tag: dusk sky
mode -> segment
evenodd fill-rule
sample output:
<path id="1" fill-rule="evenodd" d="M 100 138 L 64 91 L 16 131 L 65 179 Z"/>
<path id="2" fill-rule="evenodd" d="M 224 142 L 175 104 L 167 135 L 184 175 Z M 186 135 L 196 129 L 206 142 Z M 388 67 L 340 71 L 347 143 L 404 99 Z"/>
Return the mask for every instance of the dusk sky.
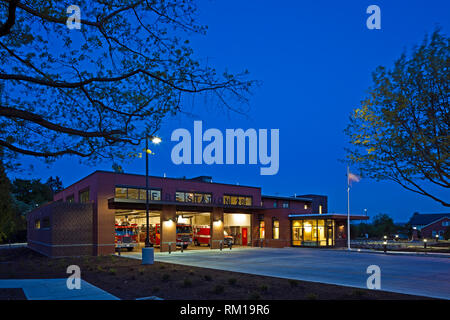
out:
<path id="1" fill-rule="evenodd" d="M 402 52 L 423 41 L 425 34 L 431 34 L 438 25 L 447 36 L 450 30 L 450 2 L 446 0 L 422 1 L 322 1 L 279 1 L 253 0 L 239 1 L 235 0 L 221 1 L 198 1 L 199 12 L 198 22 L 209 26 L 207 35 L 191 38 L 196 54 L 221 71 L 227 68 L 234 73 L 248 69 L 251 79 L 260 80 L 261 84 L 250 98 L 250 110 L 247 117 L 215 107 L 214 103 L 199 97 L 183 110 L 192 115 L 181 114 L 166 118 L 159 135 L 164 141 L 152 149 L 156 154 L 150 159 L 150 175 L 178 177 L 212 176 L 214 182 L 261 186 L 263 194 L 291 196 L 310 193 L 328 195 L 329 212 L 345 213 L 347 209 L 346 180 L 346 165 L 338 160 L 344 158 L 348 140 L 343 131 L 348 123 L 348 116 L 364 97 L 371 83 L 371 72 L 379 65 L 390 67 Z M 176 143 L 170 141 L 171 132 L 178 128 L 187 128 L 192 134 L 194 120 L 203 120 L 203 129 L 216 128 L 225 133 L 225 129 L 280 129 L 280 166 L 278 174 L 271 176 L 260 176 L 260 165 L 174 165 L 171 160 L 171 151 Z M 446 212 L 446 208 L 433 200 L 406 190 L 392 182 L 363 179 L 351 189 L 351 214 L 362 214 L 366 207 L 371 218 L 379 213 L 388 213 L 398 222 L 406 222 L 415 211 L 426 213 Z M 45 180 L 50 176 L 60 176 L 65 187 L 96 170 L 111 170 L 112 161 L 93 165 L 81 164 L 77 158 L 62 158 L 49 165 L 28 157 L 21 157 L 24 167 L 33 164 L 34 169 L 17 174 L 9 173 L 10 177 L 39 178 Z M 366 26 L 366 8 L 374 3 L 381 8 L 381 30 L 369 30 Z M 144 158 L 122 164 L 126 173 L 145 173 Z M 440 191 L 435 191 L 440 197 L 448 200 L 450 195 Z"/>

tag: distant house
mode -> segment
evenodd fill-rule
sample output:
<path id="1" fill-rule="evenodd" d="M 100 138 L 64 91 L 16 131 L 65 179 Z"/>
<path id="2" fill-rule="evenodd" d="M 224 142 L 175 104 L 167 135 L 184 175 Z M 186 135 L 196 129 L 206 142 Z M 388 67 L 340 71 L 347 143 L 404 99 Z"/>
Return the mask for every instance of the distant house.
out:
<path id="1" fill-rule="evenodd" d="M 450 225 L 450 213 L 432 214 L 428 214 L 414 213 L 409 222 L 414 231 L 415 230 L 420 231 L 422 238 L 435 238 L 438 234 L 441 240 L 445 231 Z"/>

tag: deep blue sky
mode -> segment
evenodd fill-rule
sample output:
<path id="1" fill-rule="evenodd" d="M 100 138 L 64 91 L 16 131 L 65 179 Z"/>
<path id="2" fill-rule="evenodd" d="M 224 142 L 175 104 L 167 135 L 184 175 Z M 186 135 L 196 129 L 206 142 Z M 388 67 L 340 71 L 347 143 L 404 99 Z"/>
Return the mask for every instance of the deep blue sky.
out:
<path id="1" fill-rule="evenodd" d="M 251 109 L 247 118 L 234 114 L 227 114 L 203 103 L 199 98 L 193 109 L 194 117 L 180 116 L 167 118 L 160 134 L 164 142 L 153 150 L 158 154 L 151 157 L 150 170 L 152 175 L 166 175 L 172 177 L 210 175 L 217 182 L 222 182 L 261 186 L 264 194 L 287 195 L 313 193 L 329 195 L 329 212 L 346 212 L 346 166 L 337 160 L 343 158 L 347 139 L 343 133 L 350 113 L 364 96 L 371 82 L 371 72 L 379 65 L 391 66 L 393 61 L 405 50 L 422 41 L 426 33 L 431 33 L 439 24 L 448 35 L 450 28 L 450 2 L 445 0 L 423 1 L 325 1 L 321 0 L 307 1 L 229 0 L 228 1 L 199 1 L 199 22 L 209 26 L 207 36 L 193 39 L 194 48 L 199 56 L 208 57 L 208 63 L 220 69 L 228 67 L 233 73 L 247 68 L 251 73 L 251 78 L 262 81 L 262 86 L 256 89 L 250 103 Z M 173 165 L 170 159 L 170 152 L 175 143 L 170 141 L 170 134 L 174 129 L 182 127 L 192 131 L 194 120 L 203 120 L 204 130 L 212 127 L 224 130 L 228 128 L 280 128 L 280 170 L 276 176 L 259 176 L 260 165 Z M 397 222 L 407 221 L 413 212 L 442 212 L 446 209 L 432 200 L 405 190 L 393 183 L 365 179 L 353 186 L 351 193 L 351 210 L 353 214 L 362 213 L 365 207 L 371 217 L 381 212 L 390 214 Z M 111 170 L 112 162 L 93 166 L 81 165 L 75 158 L 65 158 L 48 165 L 24 157 L 23 164 L 34 164 L 34 171 L 19 174 L 23 178 L 38 177 L 44 179 L 58 174 L 66 186 L 98 169 Z M 381 30 L 367 30 L 365 9 L 373 3 L 381 7 Z M 123 165 L 127 173 L 144 173 L 145 162 L 141 159 Z M 450 195 L 438 192 L 443 197 Z"/>

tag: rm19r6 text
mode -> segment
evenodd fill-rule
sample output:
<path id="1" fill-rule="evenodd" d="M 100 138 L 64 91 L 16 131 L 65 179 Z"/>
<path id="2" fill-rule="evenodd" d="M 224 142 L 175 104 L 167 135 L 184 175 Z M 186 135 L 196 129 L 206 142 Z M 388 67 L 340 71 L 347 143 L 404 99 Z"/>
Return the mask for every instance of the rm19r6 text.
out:
<path id="1" fill-rule="evenodd" d="M 267 315 L 271 312 L 270 311 L 269 305 L 247 305 L 243 304 L 245 305 L 225 305 L 225 307 L 224 314 L 239 315 Z"/>

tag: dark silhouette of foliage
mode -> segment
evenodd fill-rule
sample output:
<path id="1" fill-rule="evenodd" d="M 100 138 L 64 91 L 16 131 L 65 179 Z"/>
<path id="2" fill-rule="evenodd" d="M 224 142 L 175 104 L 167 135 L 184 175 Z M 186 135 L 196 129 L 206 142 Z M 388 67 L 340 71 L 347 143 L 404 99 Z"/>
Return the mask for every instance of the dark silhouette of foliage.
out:
<path id="1" fill-rule="evenodd" d="M 414 48 L 410 57 L 403 54 L 395 63 L 392 69 L 379 66 L 373 74 L 373 85 L 369 92 L 368 96 L 354 112 L 350 118 L 350 123 L 345 131 L 349 138 L 352 147 L 348 149 L 348 160 L 360 169 L 363 175 L 379 180 L 392 180 L 409 190 L 431 198 L 445 206 L 450 206 L 449 200 L 438 196 L 429 186 L 448 191 L 450 187 L 450 109 L 449 105 L 450 63 L 450 38 L 436 30 L 429 39 L 425 38 L 422 44 Z"/>

